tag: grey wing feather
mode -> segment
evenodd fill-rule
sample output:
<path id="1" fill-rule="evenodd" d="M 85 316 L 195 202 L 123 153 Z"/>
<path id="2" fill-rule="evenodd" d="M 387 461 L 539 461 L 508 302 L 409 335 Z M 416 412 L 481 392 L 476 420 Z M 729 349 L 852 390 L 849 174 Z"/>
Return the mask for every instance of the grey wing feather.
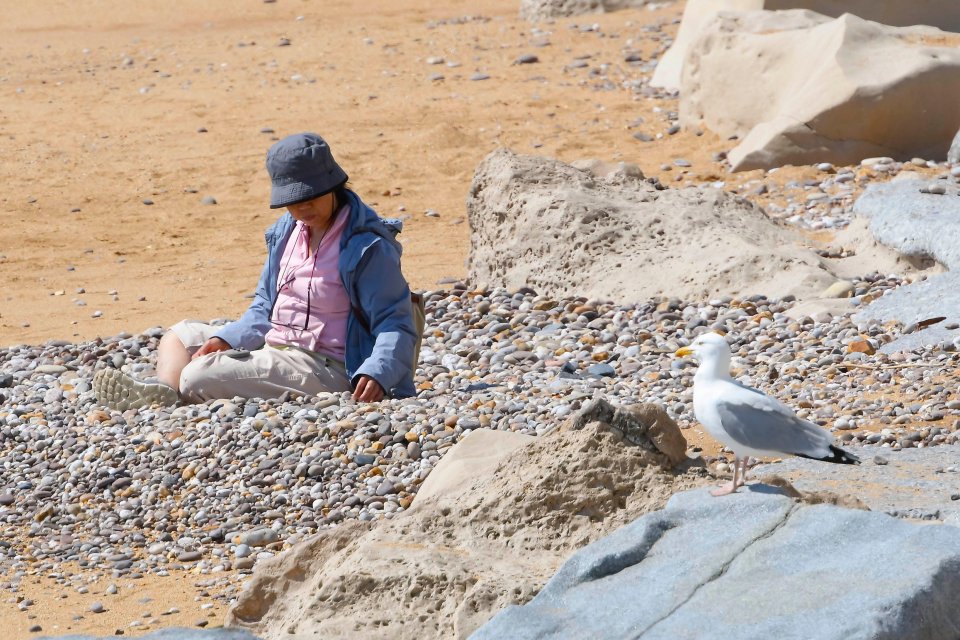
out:
<path id="1" fill-rule="evenodd" d="M 786 407 L 777 401 L 751 389 L 746 388 L 757 395 L 743 400 L 725 400 L 718 402 L 717 408 L 723 429 L 736 442 L 755 450 L 804 455 L 819 457 L 830 453 L 829 448 L 832 444 L 832 438 L 822 429 L 812 423 L 797 417 Z"/>

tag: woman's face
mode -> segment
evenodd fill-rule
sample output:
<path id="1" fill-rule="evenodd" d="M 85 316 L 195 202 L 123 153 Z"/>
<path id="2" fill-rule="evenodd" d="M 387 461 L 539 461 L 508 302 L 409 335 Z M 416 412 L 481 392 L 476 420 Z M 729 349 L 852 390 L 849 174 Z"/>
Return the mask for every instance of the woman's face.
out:
<path id="1" fill-rule="evenodd" d="M 325 229 L 332 218 L 334 211 L 334 195 L 332 192 L 317 198 L 288 206 L 287 208 L 290 214 L 297 220 L 312 228 L 321 229 Z"/>

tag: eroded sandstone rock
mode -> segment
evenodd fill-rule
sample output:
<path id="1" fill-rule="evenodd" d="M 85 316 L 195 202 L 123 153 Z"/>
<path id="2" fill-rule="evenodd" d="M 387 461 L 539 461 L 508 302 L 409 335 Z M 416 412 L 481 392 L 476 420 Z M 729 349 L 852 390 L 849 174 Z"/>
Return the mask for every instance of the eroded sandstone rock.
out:
<path id="1" fill-rule="evenodd" d="M 675 90 L 680 90 L 683 66 L 687 53 L 702 27 L 716 14 L 725 11 L 737 11 L 806 9 L 830 17 L 837 17 L 849 13 L 865 19 L 893 26 L 927 25 L 954 32 L 960 31 L 960 4 L 953 0 L 688 0 L 676 40 L 658 64 L 651 82 L 652 86 Z"/>
<path id="2" fill-rule="evenodd" d="M 467 205 L 472 232 L 468 271 L 471 281 L 514 289 L 528 286 L 545 295 L 581 295 L 630 303 L 662 295 L 696 299 L 725 295 L 750 295 L 816 297 L 837 279 L 816 254 L 800 245 L 794 232 L 771 221 L 761 208 L 747 200 L 715 188 L 659 189 L 629 167 L 597 174 L 549 158 L 517 155 L 507 150 L 498 150 L 488 155 L 476 170 Z"/>
<path id="3" fill-rule="evenodd" d="M 261 563 L 228 617 L 227 625 L 248 629 L 270 640 L 306 637 L 339 638 L 465 638 L 504 606 L 529 600 L 570 553 L 644 514 L 662 507 L 674 492 L 707 482 L 702 475 L 673 468 L 670 458 L 683 448 L 657 411 L 648 407 L 640 414 L 595 402 L 563 427 L 539 438 L 483 429 L 474 431 L 448 452 L 424 483 L 409 511 L 375 523 L 347 522 L 296 545 L 291 550 Z"/>
<path id="4" fill-rule="evenodd" d="M 960 122 L 960 36 L 927 27 L 895 28 L 868 21 L 848 14 L 834 20 L 809 11 L 719 13 L 701 28 L 686 57 L 681 86 L 680 118 L 684 126 L 704 125 L 724 137 L 739 136 L 742 142 L 728 154 L 734 171 L 816 163 L 854 164 L 871 157 L 944 159 Z"/>

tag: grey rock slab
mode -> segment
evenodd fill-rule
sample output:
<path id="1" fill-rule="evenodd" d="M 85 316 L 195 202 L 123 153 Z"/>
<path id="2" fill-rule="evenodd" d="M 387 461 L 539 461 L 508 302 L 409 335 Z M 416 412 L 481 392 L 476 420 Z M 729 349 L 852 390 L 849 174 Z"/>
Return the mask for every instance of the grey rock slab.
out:
<path id="1" fill-rule="evenodd" d="M 960 268 L 960 243 L 954 241 L 960 232 L 960 187 L 954 184 L 946 185 L 943 180 L 898 179 L 887 183 L 870 185 L 854 205 L 854 212 L 869 219 L 869 228 L 878 241 L 910 256 L 931 257 L 950 269 Z M 933 186 L 946 186 L 946 195 L 921 193 L 920 189 Z"/>
<path id="2" fill-rule="evenodd" d="M 930 345 L 936 345 L 960 338 L 960 330 L 951 330 L 944 327 L 960 321 L 960 272 L 950 272 L 933 276 L 924 281 L 900 287 L 879 298 L 853 317 L 856 322 L 867 322 L 874 319 L 883 322 L 894 320 L 909 325 L 941 316 L 946 319 L 923 329 L 905 334 L 881 347 L 880 351 L 884 353 L 915 349 Z"/>
<path id="3" fill-rule="evenodd" d="M 675 640 L 720 637 L 798 639 L 935 638 L 956 637 L 960 631 L 960 612 L 952 604 L 960 593 L 960 529 L 947 525 L 923 526 L 898 520 L 884 514 L 846 509 L 827 505 L 801 506 L 765 485 L 755 485 L 730 496 L 714 499 L 705 488 L 674 495 L 663 510 L 642 517 L 573 555 L 530 603 L 505 609 L 472 636 L 476 640 L 499 638 L 634 638 Z"/>
<path id="4" fill-rule="evenodd" d="M 259 640 L 259 638 L 246 631 L 233 629 L 226 629 L 200 630 L 184 628 L 167 628 L 140 637 L 144 640 Z M 115 637 L 114 635 L 104 637 L 85 635 L 71 635 L 67 636 L 43 636 L 39 640 L 104 640 Z"/>
<path id="5" fill-rule="evenodd" d="M 960 247 L 954 240 L 960 233 L 960 199 L 957 185 L 945 185 L 943 181 L 933 181 L 914 179 L 898 179 L 888 183 L 870 185 L 854 206 L 854 213 L 868 218 L 870 230 L 878 241 L 916 259 L 933 259 L 954 271 L 930 277 L 924 281 L 899 288 L 873 302 L 854 318 L 858 323 L 876 319 L 882 322 L 894 320 L 907 325 L 936 317 L 946 317 L 944 322 L 902 337 L 882 347 L 881 351 L 886 353 L 948 342 L 960 337 L 960 331 L 944 329 L 942 325 L 960 321 Z M 935 187 L 947 187 L 944 195 L 920 192 Z"/>
<path id="6" fill-rule="evenodd" d="M 953 525 L 960 525 L 960 501 L 951 500 L 951 495 L 960 495 L 960 445 L 945 445 L 932 447 L 897 450 L 879 447 L 844 447 L 864 462 L 859 466 L 830 464 L 798 458 L 789 458 L 777 463 L 760 465 L 751 470 L 748 477 L 760 479 L 767 474 L 776 474 L 787 480 L 801 492 L 829 491 L 838 494 L 855 496 L 872 510 L 902 517 L 941 521 Z M 874 462 L 879 456 L 881 464 Z"/>

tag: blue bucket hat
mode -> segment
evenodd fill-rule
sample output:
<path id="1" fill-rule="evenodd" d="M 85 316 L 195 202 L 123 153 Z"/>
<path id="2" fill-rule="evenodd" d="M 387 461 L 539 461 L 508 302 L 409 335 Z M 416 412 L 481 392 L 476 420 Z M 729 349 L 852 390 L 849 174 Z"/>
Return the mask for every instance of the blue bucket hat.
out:
<path id="1" fill-rule="evenodd" d="M 266 167 L 272 182 L 270 209 L 282 208 L 322 196 L 347 183 L 348 176 L 334 159 L 327 143 L 318 135 L 311 133 L 299 133 L 287 137 L 274 144 L 268 151 L 266 159 Z"/>

